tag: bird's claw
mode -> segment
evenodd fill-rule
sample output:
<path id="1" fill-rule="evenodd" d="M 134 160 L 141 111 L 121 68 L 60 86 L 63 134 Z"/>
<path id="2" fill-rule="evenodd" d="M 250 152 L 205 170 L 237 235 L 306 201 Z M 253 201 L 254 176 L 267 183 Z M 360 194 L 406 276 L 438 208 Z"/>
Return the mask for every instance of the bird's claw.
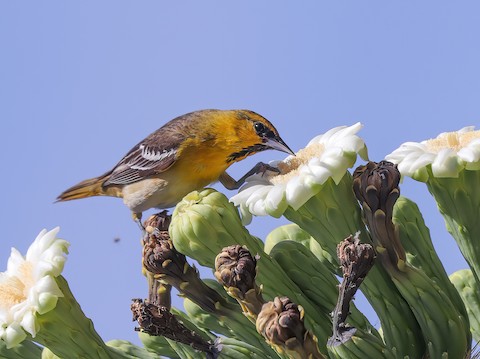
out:
<path id="1" fill-rule="evenodd" d="M 254 173 L 259 174 L 263 177 L 267 171 L 274 172 L 277 174 L 280 174 L 281 172 L 278 168 L 262 162 L 259 162 L 257 165 L 256 172 Z"/>

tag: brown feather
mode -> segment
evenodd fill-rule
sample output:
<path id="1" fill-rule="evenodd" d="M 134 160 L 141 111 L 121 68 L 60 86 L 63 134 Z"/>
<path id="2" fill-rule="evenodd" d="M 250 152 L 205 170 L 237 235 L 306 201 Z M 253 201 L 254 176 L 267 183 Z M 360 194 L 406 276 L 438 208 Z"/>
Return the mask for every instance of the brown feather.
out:
<path id="1" fill-rule="evenodd" d="M 93 196 L 101 196 L 105 195 L 107 196 L 122 197 L 121 192 L 117 186 L 113 186 L 106 188 L 103 185 L 109 174 L 106 174 L 101 176 L 85 180 L 73 186 L 66 190 L 57 197 L 57 202 L 66 201 L 77 199 L 85 198 Z"/>

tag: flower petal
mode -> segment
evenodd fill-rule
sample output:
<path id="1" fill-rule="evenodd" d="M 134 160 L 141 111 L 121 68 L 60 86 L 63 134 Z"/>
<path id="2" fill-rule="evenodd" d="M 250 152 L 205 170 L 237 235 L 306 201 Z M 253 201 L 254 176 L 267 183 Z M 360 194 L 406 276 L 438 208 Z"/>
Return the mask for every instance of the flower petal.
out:
<path id="1" fill-rule="evenodd" d="M 397 164 L 402 176 L 409 176 L 420 181 L 428 181 L 428 176 L 427 166 L 431 166 L 433 176 L 441 178 L 444 177 L 454 178 L 458 177 L 460 171 L 465 168 L 471 170 L 476 170 L 480 169 L 480 132 L 474 130 L 474 126 L 469 126 L 455 132 L 445 132 L 440 134 L 434 139 L 418 143 L 414 142 L 406 142 L 384 158 L 387 160 Z"/>
<path id="2" fill-rule="evenodd" d="M 5 328 L 1 334 L 1 339 L 6 343 L 7 349 L 10 349 L 16 346 L 22 342 L 27 336 L 23 329 L 22 329 L 18 323 L 13 323 L 11 324 Z"/>
<path id="3" fill-rule="evenodd" d="M 27 311 L 21 320 L 20 324 L 23 329 L 27 332 L 33 337 L 35 337 L 38 330 L 36 322 L 36 319 L 33 313 L 33 311 Z"/>
<path id="4" fill-rule="evenodd" d="M 301 206 L 319 191 L 322 184 L 331 178 L 338 184 L 349 168 L 353 166 L 359 153 L 366 158 L 367 152 L 364 141 L 355 134 L 362 128 L 361 122 L 350 126 L 342 126 L 331 129 L 324 134 L 314 137 L 303 150 L 299 151 L 296 156 L 289 155 L 282 161 L 276 161 L 269 163 L 281 169 L 284 173 L 272 177 L 268 179 L 260 175 L 255 175 L 248 178 L 245 184 L 238 193 L 229 200 L 239 207 L 244 219 L 247 212 L 256 215 L 269 215 L 278 217 L 284 213 L 288 206 L 297 209 Z"/>
<path id="5" fill-rule="evenodd" d="M 453 150 L 449 149 L 442 149 L 438 154 L 432 163 L 432 172 L 435 177 L 450 177 L 457 178 L 459 173 L 462 167 L 456 154 Z"/>
<path id="6" fill-rule="evenodd" d="M 268 214 L 274 217 L 280 217 L 284 212 L 288 205 L 285 196 L 285 185 L 281 184 L 276 186 L 272 186 L 271 190 L 270 190 L 265 198 L 265 204 L 266 210 Z"/>
<path id="7" fill-rule="evenodd" d="M 11 248 L 11 253 L 9 258 L 7 262 L 7 273 L 16 273 L 19 269 L 25 262 L 24 258 L 19 251 L 15 248 Z"/>

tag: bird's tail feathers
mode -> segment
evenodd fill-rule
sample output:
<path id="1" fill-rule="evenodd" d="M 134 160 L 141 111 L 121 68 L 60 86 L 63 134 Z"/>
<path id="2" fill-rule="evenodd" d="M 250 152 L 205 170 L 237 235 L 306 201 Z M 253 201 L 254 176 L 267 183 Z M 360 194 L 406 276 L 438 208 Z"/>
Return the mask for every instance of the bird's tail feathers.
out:
<path id="1" fill-rule="evenodd" d="M 97 196 L 108 195 L 103 186 L 105 179 L 105 175 L 103 176 L 97 177 L 85 180 L 69 188 L 62 193 L 57 197 L 57 202 L 84 198 L 93 196 Z"/>

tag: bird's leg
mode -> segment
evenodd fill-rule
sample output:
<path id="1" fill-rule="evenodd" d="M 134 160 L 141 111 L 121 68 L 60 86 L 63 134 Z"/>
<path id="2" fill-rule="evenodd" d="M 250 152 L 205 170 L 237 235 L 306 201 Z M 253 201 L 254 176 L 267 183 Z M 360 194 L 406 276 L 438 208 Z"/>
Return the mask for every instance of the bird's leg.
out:
<path id="1" fill-rule="evenodd" d="M 139 213 L 132 212 L 132 217 L 139 227 L 142 233 L 142 238 L 146 238 L 147 232 L 147 231 L 142 222 L 141 223 L 142 214 L 141 212 Z"/>
<path id="2" fill-rule="evenodd" d="M 238 180 L 236 180 L 230 176 L 227 172 L 222 173 L 219 178 L 220 183 L 226 188 L 230 190 L 234 190 L 237 189 L 244 184 L 245 180 L 249 177 L 255 174 L 265 174 L 266 171 L 270 171 L 280 173 L 279 169 L 263 162 L 259 162 L 250 170 L 243 176 Z"/>

